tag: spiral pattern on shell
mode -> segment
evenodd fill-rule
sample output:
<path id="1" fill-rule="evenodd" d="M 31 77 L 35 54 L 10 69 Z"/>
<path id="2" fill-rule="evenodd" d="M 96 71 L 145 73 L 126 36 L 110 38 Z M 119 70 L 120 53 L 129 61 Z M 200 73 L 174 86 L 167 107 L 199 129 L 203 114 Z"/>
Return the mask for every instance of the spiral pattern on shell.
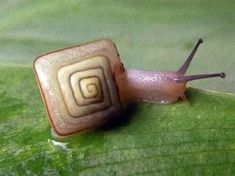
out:
<path id="1" fill-rule="evenodd" d="M 51 124 L 57 135 L 64 136 L 90 129 L 102 124 L 111 117 L 119 113 L 122 109 L 115 83 L 113 72 L 122 65 L 121 64 L 115 44 L 107 39 L 99 41 L 60 50 L 46 54 L 37 58 L 34 63 L 34 67 L 38 82 Z"/>
<path id="2" fill-rule="evenodd" d="M 61 68 L 58 73 L 58 79 L 60 86 L 61 91 L 68 113 L 73 117 L 81 117 L 99 111 L 104 110 L 108 108 L 112 105 L 110 98 L 110 94 L 109 89 L 107 83 L 107 76 L 104 69 L 105 65 L 107 65 L 105 58 L 101 57 L 95 57 L 81 62 L 70 64 L 72 65 L 67 65 Z M 97 64 L 102 64 L 102 68 L 100 65 Z M 86 65 L 86 68 L 83 66 Z"/>

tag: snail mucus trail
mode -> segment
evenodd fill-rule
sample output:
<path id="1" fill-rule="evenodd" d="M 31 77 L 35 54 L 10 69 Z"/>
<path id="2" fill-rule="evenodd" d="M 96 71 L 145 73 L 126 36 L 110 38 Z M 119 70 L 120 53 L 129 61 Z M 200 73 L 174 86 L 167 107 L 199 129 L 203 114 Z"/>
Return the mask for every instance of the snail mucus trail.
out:
<path id="1" fill-rule="evenodd" d="M 174 72 L 166 72 L 144 71 L 128 69 L 124 71 L 120 74 L 116 76 L 116 82 L 118 86 L 118 89 L 121 101 L 124 104 L 128 104 L 132 102 L 149 102 L 156 103 L 167 104 L 175 102 L 180 98 L 184 100 L 188 99 L 185 97 L 186 86 L 187 82 L 195 80 L 208 78 L 217 77 L 225 78 L 225 73 L 204 74 L 184 76 L 199 46 L 203 42 L 200 38 L 187 59 L 178 71 Z"/>

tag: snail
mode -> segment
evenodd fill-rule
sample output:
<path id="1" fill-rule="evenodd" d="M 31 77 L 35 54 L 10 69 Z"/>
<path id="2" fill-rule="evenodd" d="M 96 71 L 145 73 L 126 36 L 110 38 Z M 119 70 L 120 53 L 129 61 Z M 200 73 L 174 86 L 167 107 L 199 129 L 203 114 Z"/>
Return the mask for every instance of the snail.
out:
<path id="1" fill-rule="evenodd" d="M 50 122 L 56 135 L 64 137 L 77 133 L 80 133 L 101 125 L 113 117 L 121 114 L 128 105 L 134 102 L 145 102 L 165 104 L 173 103 L 181 99 L 186 100 L 185 92 L 186 90 L 186 82 L 194 80 L 215 77 L 225 78 L 225 73 L 207 74 L 184 76 L 199 46 L 204 41 L 200 38 L 185 62 L 177 72 L 166 72 L 144 71 L 139 70 L 125 69 L 119 57 L 119 54 L 115 45 L 111 40 L 101 40 L 82 45 L 55 51 L 36 58 L 34 62 L 34 70 L 41 93 L 48 115 Z"/>

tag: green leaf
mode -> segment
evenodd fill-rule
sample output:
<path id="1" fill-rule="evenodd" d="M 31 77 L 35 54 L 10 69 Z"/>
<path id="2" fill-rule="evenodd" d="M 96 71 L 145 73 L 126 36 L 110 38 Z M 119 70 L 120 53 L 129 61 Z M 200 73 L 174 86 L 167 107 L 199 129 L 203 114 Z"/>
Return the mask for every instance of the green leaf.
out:
<path id="1" fill-rule="evenodd" d="M 235 100 L 233 95 L 195 89 L 190 88 L 187 92 L 190 101 L 165 106 L 150 104 L 141 104 L 127 112 L 126 116 L 108 126 L 67 139 L 56 140 L 51 137 L 51 129 L 47 117 L 31 67 L 32 61 L 35 57 L 50 51 L 99 39 L 108 38 L 116 42 L 123 63 L 127 68 L 137 68 L 149 70 L 177 70 L 184 60 L 199 37 L 203 38 L 205 42 L 198 52 L 195 60 L 190 68 L 188 74 L 194 74 L 224 71 L 227 75 L 227 79 L 221 80 L 210 79 L 191 83 L 192 86 L 235 93 L 234 68 L 235 63 L 234 36 L 235 23 L 234 2 L 230 0 L 166 1 L 143 1 L 78 0 L 54 1 L 42 0 L 38 1 L 22 0 L 2 0 L 0 8 L 0 175 L 136 175 L 234 175 L 235 171 L 234 157 L 235 141 L 234 117 L 235 113 Z"/>
<path id="2" fill-rule="evenodd" d="M 50 127 L 47 117 L 32 70 L 28 67 L 18 66 L 0 66 L 0 145 L 0 175 L 91 175 L 195 175 L 231 175 L 235 173 L 235 98 L 233 95 L 190 88 L 187 91 L 189 102 L 180 102 L 170 105 L 140 104 L 135 108 L 128 111 L 126 117 L 120 117 L 119 121 L 114 122 L 108 126 L 83 134 L 65 139 L 56 140 L 52 138 Z"/>

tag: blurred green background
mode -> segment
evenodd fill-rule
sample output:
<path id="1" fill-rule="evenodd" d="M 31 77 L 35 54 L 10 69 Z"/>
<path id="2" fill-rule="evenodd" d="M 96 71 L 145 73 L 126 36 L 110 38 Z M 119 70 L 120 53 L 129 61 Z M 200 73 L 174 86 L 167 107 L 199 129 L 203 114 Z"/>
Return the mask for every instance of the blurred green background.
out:
<path id="1" fill-rule="evenodd" d="M 1 0 L 0 11 L 0 66 L 9 65 L 18 66 L 18 64 L 31 67 L 34 58 L 49 51 L 84 43 L 94 40 L 108 38 L 114 41 L 117 45 L 123 62 L 126 68 L 136 68 L 148 70 L 177 70 L 184 61 L 199 37 L 204 38 L 204 43 L 199 50 L 187 74 L 207 73 L 224 71 L 227 75 L 226 80 L 218 79 L 214 79 L 192 82 L 190 86 L 227 92 L 235 93 L 235 50 L 234 46 L 235 42 L 235 4 L 233 0 L 206 0 L 189 1 L 183 0 L 178 1 L 170 0 L 155 1 L 137 0 L 114 1 L 108 0 L 80 0 L 54 1 L 42 0 L 38 1 L 24 0 Z"/>
<path id="2" fill-rule="evenodd" d="M 177 70 L 185 60 L 199 37 L 204 38 L 204 43 L 200 48 L 187 74 L 211 73 L 223 71 L 227 73 L 227 79 L 211 79 L 192 82 L 190 86 L 206 89 L 235 93 L 235 45 L 235 3 L 231 0 L 207 0 L 181 1 L 167 0 L 162 1 L 140 0 L 113 1 L 109 0 L 80 0 L 54 1 L 42 0 L 38 1 L 26 0 L 0 0 L 0 166 L 0 175 L 122 175 L 211 175 L 235 175 L 235 102 L 234 95 L 191 89 L 187 91 L 188 101 L 165 106 L 153 104 L 139 104 L 135 112 L 127 112 L 126 119 L 121 116 L 119 122 L 114 121 L 110 126 L 63 140 L 54 139 L 51 135 L 50 127 L 32 69 L 32 63 L 34 58 L 47 52 L 99 39 L 108 38 L 116 43 L 123 62 L 126 68 L 135 68 L 149 70 Z"/>

